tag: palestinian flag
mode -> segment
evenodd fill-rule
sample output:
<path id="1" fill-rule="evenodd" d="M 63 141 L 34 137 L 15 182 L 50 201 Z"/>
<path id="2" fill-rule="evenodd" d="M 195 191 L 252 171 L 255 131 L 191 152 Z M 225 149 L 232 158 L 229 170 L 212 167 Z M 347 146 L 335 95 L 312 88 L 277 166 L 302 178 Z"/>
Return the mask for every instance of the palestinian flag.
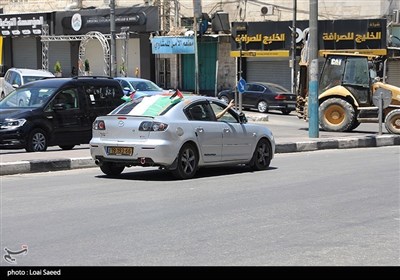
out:
<path id="1" fill-rule="evenodd" d="M 158 95 L 148 96 L 144 97 L 142 101 L 132 109 L 129 113 L 129 115 L 156 116 L 161 113 L 168 107 L 173 104 L 177 103 L 181 101 L 184 95 L 179 96 L 174 94 L 175 95 Z"/>

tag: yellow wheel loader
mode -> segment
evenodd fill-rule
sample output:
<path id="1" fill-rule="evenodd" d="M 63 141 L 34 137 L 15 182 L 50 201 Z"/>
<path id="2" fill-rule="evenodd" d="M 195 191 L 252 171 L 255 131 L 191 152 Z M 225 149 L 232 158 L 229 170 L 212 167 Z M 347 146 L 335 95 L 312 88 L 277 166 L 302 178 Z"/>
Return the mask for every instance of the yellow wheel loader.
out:
<path id="1" fill-rule="evenodd" d="M 374 96 L 380 88 L 391 92 L 391 104 L 383 110 L 383 121 L 388 132 L 395 134 L 400 134 L 400 88 L 392 85 L 386 84 L 376 75 L 383 72 L 384 64 L 382 58 L 378 56 L 353 53 L 340 53 L 328 52 L 324 54 L 325 58 L 325 62 L 319 78 L 319 88 L 318 92 L 319 106 L 319 120 L 321 128 L 326 131 L 336 131 L 340 132 L 353 130 L 363 122 L 379 122 L 379 109 L 373 102 Z M 308 120 L 308 67 L 307 63 L 300 63 L 296 110 L 299 118 Z"/>

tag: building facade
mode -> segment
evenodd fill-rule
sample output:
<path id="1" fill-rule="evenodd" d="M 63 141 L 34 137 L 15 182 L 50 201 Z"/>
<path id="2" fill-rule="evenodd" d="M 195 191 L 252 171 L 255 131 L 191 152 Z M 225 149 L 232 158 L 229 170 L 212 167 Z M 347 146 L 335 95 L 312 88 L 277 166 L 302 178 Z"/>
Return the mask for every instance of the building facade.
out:
<path id="1" fill-rule="evenodd" d="M 115 0 L 116 9 L 121 17 L 119 21 L 129 23 L 129 12 L 124 14 L 122 10 L 129 10 L 132 15 L 141 11 L 148 15 L 149 7 L 157 10 L 157 16 L 152 15 L 139 30 L 134 24 L 129 26 L 129 40 L 116 39 L 118 75 L 122 75 L 120 69 L 126 70 L 128 76 L 137 75 L 154 80 L 164 88 L 178 88 L 188 91 L 194 91 L 196 84 L 194 77 L 197 71 L 199 76 L 200 92 L 211 96 L 220 90 L 235 87 L 239 76 L 243 76 L 247 81 L 274 81 L 291 88 L 291 28 L 295 7 L 296 9 L 296 27 L 300 29 L 297 36 L 306 30 L 309 17 L 309 1 L 298 0 L 262 1 L 254 0 L 220 1 L 198 0 Z M 400 9 L 400 1 L 371 0 L 333 1 L 318 1 L 320 48 L 328 47 L 356 50 L 371 49 L 371 43 L 378 50 L 385 50 L 388 61 L 388 82 L 400 86 L 400 74 L 399 49 L 400 45 L 399 16 L 394 13 Z M 54 36 L 48 46 L 48 67 L 51 72 L 56 60 L 62 61 L 64 75 L 72 75 L 72 70 L 80 67 L 78 59 L 83 57 L 80 48 L 81 40 L 73 40 L 72 36 L 82 36 L 91 31 L 97 31 L 103 34 L 110 34 L 107 19 L 110 0 L 87 1 L 83 0 L 0 0 L 2 11 L 0 15 L 0 27 L 6 31 L 10 26 L 10 18 L 29 20 L 40 20 L 30 28 L 43 30 L 40 24 L 49 25 L 49 35 Z M 43 34 L 34 34 L 32 29 L 30 34 L 23 34 L 22 29 L 20 34 L 3 35 L 3 56 L 2 63 L 8 66 L 41 68 L 43 64 Z M 192 35 L 194 12 L 200 15 L 198 27 L 197 47 L 198 63 L 194 54 L 152 53 L 151 38 L 159 36 L 178 36 Z M 104 75 L 104 58 L 106 51 L 101 39 L 85 39 L 85 56 L 91 63 L 91 74 Z M 74 14 L 80 14 L 83 20 L 91 18 L 88 26 L 77 31 L 71 28 L 71 20 Z M 327 37 L 324 33 L 340 36 L 353 33 L 353 41 Z M 246 42 L 245 38 L 259 40 L 258 33 L 262 38 L 272 36 L 266 43 Z M 246 32 L 238 33 L 236 27 L 246 23 Z M 301 42 L 296 42 L 297 62 L 300 56 Z M 356 35 L 365 35 L 363 42 L 357 44 Z M 381 24 L 379 28 L 368 25 L 371 20 Z M 345 25 L 349 21 L 360 27 L 353 30 L 351 25 Z M 330 44 L 336 41 L 351 45 Z M 124 25 L 117 25 L 117 34 Z M 63 40 L 61 36 L 69 36 L 67 40 Z M 109 36 L 104 39 L 110 43 Z M 245 52 L 240 55 L 240 48 Z"/>

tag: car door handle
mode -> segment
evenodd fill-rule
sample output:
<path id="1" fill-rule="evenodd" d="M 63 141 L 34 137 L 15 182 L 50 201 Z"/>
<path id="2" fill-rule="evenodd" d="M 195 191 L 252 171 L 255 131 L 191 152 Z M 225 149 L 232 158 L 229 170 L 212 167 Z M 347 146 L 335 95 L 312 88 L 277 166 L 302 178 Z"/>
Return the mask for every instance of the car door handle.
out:
<path id="1" fill-rule="evenodd" d="M 225 133 L 229 133 L 232 131 L 228 128 L 224 128 L 223 131 Z"/>
<path id="2" fill-rule="evenodd" d="M 205 132 L 203 131 L 205 130 L 201 127 L 197 127 L 199 128 L 196 128 L 196 132 L 201 133 Z"/>

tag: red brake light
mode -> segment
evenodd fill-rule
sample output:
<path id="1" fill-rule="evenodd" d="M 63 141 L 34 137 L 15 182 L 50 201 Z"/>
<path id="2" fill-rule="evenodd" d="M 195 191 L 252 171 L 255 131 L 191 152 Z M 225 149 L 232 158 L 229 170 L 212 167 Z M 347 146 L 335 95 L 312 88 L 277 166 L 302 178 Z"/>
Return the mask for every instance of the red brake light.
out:
<path id="1" fill-rule="evenodd" d="M 105 130 L 105 122 L 102 120 L 96 120 L 93 124 L 93 130 Z"/>
<path id="2" fill-rule="evenodd" d="M 276 95 L 274 99 L 277 100 L 286 100 L 286 96 L 281 94 L 278 94 L 277 97 Z"/>

